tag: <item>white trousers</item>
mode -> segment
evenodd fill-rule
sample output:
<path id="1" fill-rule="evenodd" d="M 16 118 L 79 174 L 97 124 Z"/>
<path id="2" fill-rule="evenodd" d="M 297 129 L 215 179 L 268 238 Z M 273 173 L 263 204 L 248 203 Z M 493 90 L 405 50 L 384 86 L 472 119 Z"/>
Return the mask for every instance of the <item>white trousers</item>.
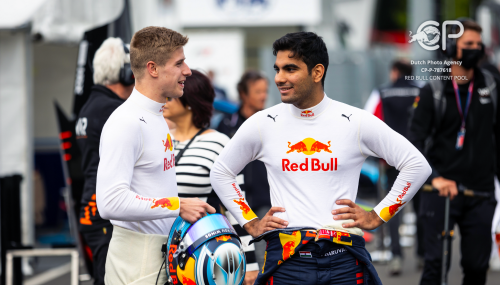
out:
<path id="1" fill-rule="evenodd" d="M 105 285 L 130 285 L 149 284 L 154 285 L 163 261 L 161 249 L 163 243 L 168 242 L 168 236 L 138 233 L 118 226 L 114 226 L 113 232 L 108 251 L 105 268 Z M 161 271 L 158 283 L 163 285 L 167 280 L 165 266 Z"/>

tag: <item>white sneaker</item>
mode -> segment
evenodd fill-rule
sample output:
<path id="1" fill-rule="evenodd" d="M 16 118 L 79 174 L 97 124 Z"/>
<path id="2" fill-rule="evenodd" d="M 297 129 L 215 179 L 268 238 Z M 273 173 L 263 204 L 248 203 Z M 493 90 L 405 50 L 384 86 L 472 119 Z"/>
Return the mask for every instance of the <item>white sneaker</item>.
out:
<path id="1" fill-rule="evenodd" d="M 395 276 L 400 275 L 402 270 L 402 259 L 400 256 L 396 256 L 389 262 L 388 267 L 389 265 L 389 271 L 390 275 Z"/>

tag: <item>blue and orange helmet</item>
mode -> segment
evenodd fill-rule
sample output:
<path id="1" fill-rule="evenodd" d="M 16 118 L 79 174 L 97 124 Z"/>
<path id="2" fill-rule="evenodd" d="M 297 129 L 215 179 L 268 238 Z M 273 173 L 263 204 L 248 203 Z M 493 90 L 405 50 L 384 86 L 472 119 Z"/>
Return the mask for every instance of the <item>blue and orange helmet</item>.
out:
<path id="1" fill-rule="evenodd" d="M 168 253 L 166 256 L 166 271 L 168 279 L 168 284 L 197 285 L 242 285 L 246 271 L 246 261 L 244 252 L 239 238 L 234 229 L 225 216 L 218 214 L 212 214 L 202 218 L 192 225 L 179 217 L 175 221 L 170 232 L 167 245 Z"/>

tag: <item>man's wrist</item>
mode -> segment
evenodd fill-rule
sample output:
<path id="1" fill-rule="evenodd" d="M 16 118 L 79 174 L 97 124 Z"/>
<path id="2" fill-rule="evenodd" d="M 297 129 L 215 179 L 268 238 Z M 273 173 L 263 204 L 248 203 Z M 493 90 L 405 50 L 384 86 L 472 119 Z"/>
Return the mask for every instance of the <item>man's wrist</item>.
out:
<path id="1" fill-rule="evenodd" d="M 255 232 L 256 231 L 258 227 L 258 222 L 261 221 L 257 218 L 255 218 L 255 219 L 249 222 L 242 226 L 252 237 L 256 237 Z"/>
<path id="2" fill-rule="evenodd" d="M 375 211 L 376 210 L 372 210 L 371 212 L 370 210 L 370 213 L 372 217 L 373 225 L 374 223 L 376 229 L 378 227 L 383 224 L 384 224 L 385 221 L 381 218 L 379 216 Z"/>

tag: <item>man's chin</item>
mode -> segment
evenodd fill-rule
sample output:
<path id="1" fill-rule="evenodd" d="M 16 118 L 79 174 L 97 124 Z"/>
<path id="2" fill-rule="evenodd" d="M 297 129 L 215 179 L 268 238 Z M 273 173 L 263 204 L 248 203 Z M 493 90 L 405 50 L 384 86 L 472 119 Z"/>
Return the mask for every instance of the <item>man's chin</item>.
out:
<path id="1" fill-rule="evenodd" d="M 183 90 L 181 91 L 173 92 L 168 96 L 171 98 L 178 98 L 183 96 L 184 94 Z"/>
<path id="2" fill-rule="evenodd" d="M 287 95 L 281 95 L 281 101 L 284 103 L 288 104 L 292 104 L 296 102 L 296 100 L 295 96 Z"/>

